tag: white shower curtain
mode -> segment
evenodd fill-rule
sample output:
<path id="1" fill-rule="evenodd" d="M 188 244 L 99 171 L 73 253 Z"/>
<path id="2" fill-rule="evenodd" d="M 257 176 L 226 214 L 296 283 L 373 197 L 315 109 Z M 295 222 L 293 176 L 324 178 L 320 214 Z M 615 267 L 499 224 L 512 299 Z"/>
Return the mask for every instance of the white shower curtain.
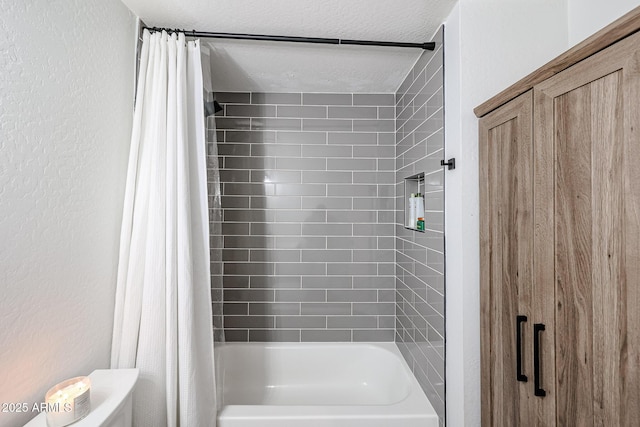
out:
<path id="1" fill-rule="evenodd" d="M 214 426 L 216 415 L 209 253 L 205 145 L 202 76 L 199 41 L 186 43 L 184 34 L 150 33 L 144 30 L 122 224 L 111 360 L 112 368 L 139 368 L 140 376 L 134 394 L 134 427 L 155 426 Z"/>

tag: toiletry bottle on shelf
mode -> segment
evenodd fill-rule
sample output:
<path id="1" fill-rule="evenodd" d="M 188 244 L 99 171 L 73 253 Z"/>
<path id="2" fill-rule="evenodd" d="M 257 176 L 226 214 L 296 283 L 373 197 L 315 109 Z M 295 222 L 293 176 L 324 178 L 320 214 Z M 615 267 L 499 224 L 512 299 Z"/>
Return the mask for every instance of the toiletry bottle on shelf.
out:
<path id="1" fill-rule="evenodd" d="M 407 226 L 407 227 L 415 229 L 416 227 L 416 219 L 417 221 L 416 212 L 416 198 L 414 193 L 411 193 L 409 199 L 409 204 L 408 208 L 409 212 L 409 220 Z"/>
<path id="2" fill-rule="evenodd" d="M 423 217 L 419 217 L 417 220 L 417 230 L 422 231 L 426 230 L 425 229 L 425 224 L 424 219 Z"/>
<path id="3" fill-rule="evenodd" d="M 425 214 L 424 198 L 422 194 L 418 192 L 415 196 L 415 216 L 416 222 L 420 217 L 424 218 Z M 417 223 L 414 223 L 414 228 L 418 228 Z"/>

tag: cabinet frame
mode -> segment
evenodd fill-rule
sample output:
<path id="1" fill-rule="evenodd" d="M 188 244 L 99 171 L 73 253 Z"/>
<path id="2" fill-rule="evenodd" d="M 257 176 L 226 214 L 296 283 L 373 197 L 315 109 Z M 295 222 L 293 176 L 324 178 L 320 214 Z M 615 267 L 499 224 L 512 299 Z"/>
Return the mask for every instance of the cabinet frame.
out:
<path id="1" fill-rule="evenodd" d="M 563 71 L 557 73 L 482 118 L 479 123 L 480 195 L 480 239 L 481 383 L 482 425 L 566 425 L 574 422 L 580 425 L 634 425 L 640 418 L 640 305 L 640 34 L 635 33 Z M 501 192 L 498 170 L 504 162 L 495 148 L 489 148 L 490 133 L 510 120 L 516 120 L 514 143 L 532 137 L 533 259 L 531 287 L 533 295 L 527 316 L 527 331 L 540 324 L 546 325 L 540 336 L 543 397 L 535 394 L 531 375 L 528 383 L 507 386 L 517 403 L 495 392 L 494 379 L 512 375 L 515 384 L 517 373 L 495 361 L 501 352 L 517 350 L 496 341 L 493 330 L 504 335 L 499 304 L 501 300 L 495 293 L 498 285 L 492 271 L 505 268 L 494 259 L 503 250 L 490 242 L 505 229 L 493 216 L 503 215 L 501 202 L 493 200 L 491 194 Z M 581 184 L 590 202 L 584 210 L 594 224 L 604 224 L 605 231 L 596 228 L 584 240 L 590 255 L 580 262 L 570 258 L 582 252 L 566 248 L 559 239 L 564 222 L 566 228 L 580 222 L 559 204 L 567 197 L 563 185 L 573 179 L 572 172 L 562 171 L 564 158 L 578 172 L 581 162 L 572 160 L 572 151 L 585 147 L 593 157 L 583 162 L 589 173 Z M 580 104 L 590 108 L 588 141 L 572 146 L 560 146 L 563 101 L 560 96 L 583 89 L 587 84 L 594 95 L 578 105 L 568 105 L 567 116 L 584 117 Z M 557 330 L 559 319 L 572 326 L 576 318 L 566 318 L 566 305 L 588 307 L 578 323 L 587 323 L 582 331 Z M 588 285 L 562 275 L 557 261 L 566 264 L 572 262 L 582 263 L 578 270 L 590 277 Z M 575 368 L 583 355 L 568 337 L 575 336 L 585 343 L 590 359 Z M 614 136 L 611 145 L 597 139 L 608 132 Z M 579 133 L 580 126 L 573 123 L 567 128 L 569 132 Z M 598 123 L 618 123 L 603 131 Z M 525 361 L 525 374 L 530 375 L 530 365 Z M 579 373 L 567 373 L 567 366 Z M 578 301 L 587 292 L 586 302 Z M 524 341 L 533 338 L 525 333 Z"/>

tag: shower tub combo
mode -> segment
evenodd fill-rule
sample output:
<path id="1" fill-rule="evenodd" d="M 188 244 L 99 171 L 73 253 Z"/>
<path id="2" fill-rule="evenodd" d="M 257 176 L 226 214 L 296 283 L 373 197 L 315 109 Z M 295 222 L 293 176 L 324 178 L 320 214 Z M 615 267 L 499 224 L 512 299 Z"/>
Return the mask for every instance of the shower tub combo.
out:
<path id="1" fill-rule="evenodd" d="M 221 346 L 219 356 L 222 363 L 222 408 L 219 414 L 219 427 L 393 427 L 438 427 L 438 417 L 394 343 L 230 343 Z"/>

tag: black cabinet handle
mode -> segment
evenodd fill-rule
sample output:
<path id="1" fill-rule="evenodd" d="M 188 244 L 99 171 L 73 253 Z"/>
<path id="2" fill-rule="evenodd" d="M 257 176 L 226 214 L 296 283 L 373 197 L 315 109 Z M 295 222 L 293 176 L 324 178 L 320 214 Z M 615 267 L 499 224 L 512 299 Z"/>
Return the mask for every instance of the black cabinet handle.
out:
<path id="1" fill-rule="evenodd" d="M 525 382 L 529 381 L 528 380 L 527 376 L 522 373 L 522 345 L 521 324 L 527 321 L 527 316 L 521 315 L 517 315 L 516 318 L 516 375 L 517 381 Z"/>
<path id="2" fill-rule="evenodd" d="M 540 323 L 538 324 L 534 324 L 533 342 L 534 370 L 534 392 L 535 396 L 543 397 L 546 396 L 545 390 L 540 387 L 540 344 L 539 333 L 545 330 L 545 325 Z"/>

